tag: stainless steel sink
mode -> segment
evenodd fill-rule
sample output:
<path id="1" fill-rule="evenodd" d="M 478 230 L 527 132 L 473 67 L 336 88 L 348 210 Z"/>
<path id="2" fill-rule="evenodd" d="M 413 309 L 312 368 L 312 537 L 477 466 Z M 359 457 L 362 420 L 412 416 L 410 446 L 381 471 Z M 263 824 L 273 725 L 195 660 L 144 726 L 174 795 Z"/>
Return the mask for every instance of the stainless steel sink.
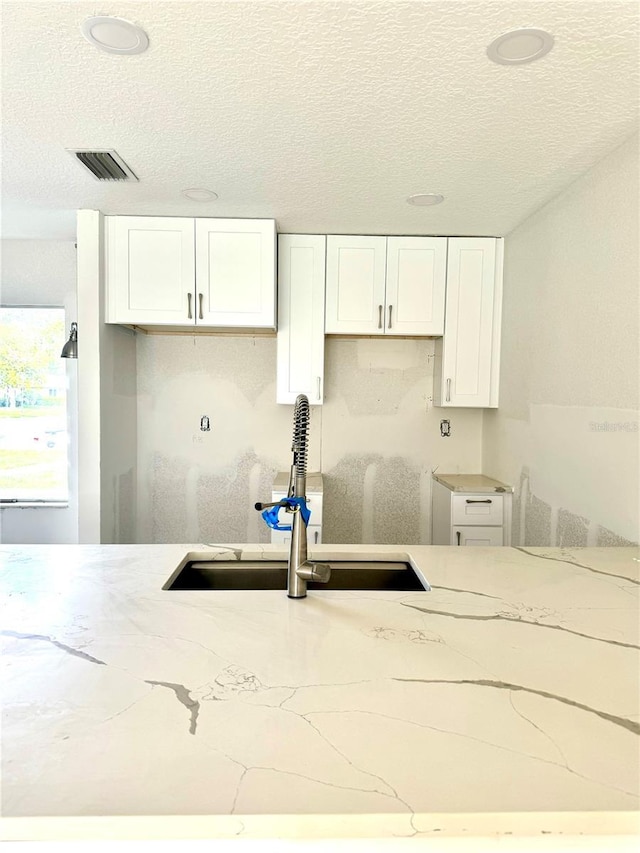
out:
<path id="1" fill-rule="evenodd" d="M 189 560 L 186 564 L 179 566 L 163 586 L 164 590 L 287 590 L 287 561 L 253 561 Z M 425 591 L 429 589 L 428 583 L 423 583 L 409 563 L 402 561 L 360 561 L 322 560 L 331 566 L 331 576 L 328 583 L 307 582 L 310 589 L 327 590 L 360 590 Z"/>

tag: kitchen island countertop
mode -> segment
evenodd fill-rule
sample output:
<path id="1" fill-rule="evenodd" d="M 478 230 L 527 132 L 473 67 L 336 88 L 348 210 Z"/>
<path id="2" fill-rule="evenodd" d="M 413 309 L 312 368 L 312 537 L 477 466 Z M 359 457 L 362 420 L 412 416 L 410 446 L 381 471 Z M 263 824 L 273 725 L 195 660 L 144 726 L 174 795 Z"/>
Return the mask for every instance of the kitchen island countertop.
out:
<path id="1" fill-rule="evenodd" d="M 410 558 L 432 585 L 431 592 L 356 592 L 312 590 L 304 601 L 288 600 L 285 591 L 166 591 L 161 588 L 188 551 L 215 559 L 266 559 L 284 556 L 279 545 L 184 545 L 2 546 L 3 742 L 3 837 L 40 838 L 63 832 L 59 818 L 83 819 L 85 837 L 108 819 L 112 836 L 146 815 L 149 837 L 383 837 L 423 838 L 446 834 L 638 832 L 639 740 L 638 550 L 631 548 L 544 549 L 323 545 L 309 550 L 311 558 Z"/>

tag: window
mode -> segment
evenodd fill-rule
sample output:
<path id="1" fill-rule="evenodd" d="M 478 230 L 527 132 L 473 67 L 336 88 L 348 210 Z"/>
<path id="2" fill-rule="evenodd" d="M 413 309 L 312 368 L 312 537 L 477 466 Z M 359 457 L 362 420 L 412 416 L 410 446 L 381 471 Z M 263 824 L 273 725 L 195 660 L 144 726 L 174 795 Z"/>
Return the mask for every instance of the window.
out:
<path id="1" fill-rule="evenodd" d="M 68 454 L 66 361 L 59 356 L 65 341 L 65 312 L 63 308 L 0 307 L 0 498 L 1 502 L 66 502 L 68 498 Z"/>

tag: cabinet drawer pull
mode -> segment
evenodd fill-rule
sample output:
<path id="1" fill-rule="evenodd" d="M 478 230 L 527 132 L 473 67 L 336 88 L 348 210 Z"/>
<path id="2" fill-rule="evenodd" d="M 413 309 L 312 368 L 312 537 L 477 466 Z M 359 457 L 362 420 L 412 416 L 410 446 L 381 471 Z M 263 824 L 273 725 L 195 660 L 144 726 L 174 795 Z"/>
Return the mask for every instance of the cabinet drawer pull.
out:
<path id="1" fill-rule="evenodd" d="M 447 386 L 446 397 L 446 402 L 449 402 L 451 398 L 450 391 L 451 393 L 451 380 L 449 377 L 446 381 Z"/>
<path id="2" fill-rule="evenodd" d="M 461 545 L 461 533 L 460 531 L 456 531 L 457 543 L 458 547 L 459 546 Z"/>
<path id="3" fill-rule="evenodd" d="M 379 304 L 379 312 L 378 329 L 382 329 L 382 318 L 383 306 Z"/>
<path id="4" fill-rule="evenodd" d="M 317 530 L 316 529 L 314 536 L 315 534 L 314 544 L 317 544 L 318 542 L 319 534 Z"/>
<path id="5" fill-rule="evenodd" d="M 388 327 L 388 329 L 392 329 L 392 305 L 389 305 Z"/>
<path id="6" fill-rule="evenodd" d="M 190 293 L 186 296 L 188 296 L 188 319 L 193 319 L 192 312 L 192 294 Z"/>
<path id="7" fill-rule="evenodd" d="M 320 400 L 321 398 L 321 378 L 319 375 L 317 378 L 317 399 Z"/>
<path id="8" fill-rule="evenodd" d="M 477 499 L 466 499 L 466 503 L 469 504 L 476 504 L 480 503 L 483 504 L 491 504 L 493 500 L 489 499 L 483 499 L 485 500 Z"/>
<path id="9" fill-rule="evenodd" d="M 201 293 L 197 296 L 199 296 L 199 319 L 204 319 L 203 314 L 203 294 Z"/>

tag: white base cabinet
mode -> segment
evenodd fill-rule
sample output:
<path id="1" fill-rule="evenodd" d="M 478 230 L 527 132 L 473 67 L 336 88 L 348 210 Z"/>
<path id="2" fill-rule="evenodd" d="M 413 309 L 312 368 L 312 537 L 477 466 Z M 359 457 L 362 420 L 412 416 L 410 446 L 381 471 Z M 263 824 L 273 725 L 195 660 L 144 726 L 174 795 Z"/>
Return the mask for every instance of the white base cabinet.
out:
<path id="1" fill-rule="evenodd" d="M 199 219 L 176 217 L 108 216 L 106 220 L 106 320 L 110 323 L 145 326 L 245 328 L 275 328 L 276 285 L 275 276 L 275 220 Z"/>
<path id="2" fill-rule="evenodd" d="M 511 544 L 511 515 L 512 493 L 508 491 L 501 492 L 473 491 L 453 491 L 438 481 L 432 480 L 432 545 L 478 546 L 499 546 Z"/>
<path id="3" fill-rule="evenodd" d="M 282 235 L 278 235 L 278 313 L 276 401 L 280 404 L 294 404 L 298 394 L 306 394 L 311 405 L 322 405 L 324 393 L 324 343 L 325 267 L 326 237 L 321 235 Z"/>
<path id="4" fill-rule="evenodd" d="M 444 336 L 435 342 L 434 405 L 444 407 L 498 407 L 502 289 L 503 238 L 448 238 L 447 281 Z"/>

